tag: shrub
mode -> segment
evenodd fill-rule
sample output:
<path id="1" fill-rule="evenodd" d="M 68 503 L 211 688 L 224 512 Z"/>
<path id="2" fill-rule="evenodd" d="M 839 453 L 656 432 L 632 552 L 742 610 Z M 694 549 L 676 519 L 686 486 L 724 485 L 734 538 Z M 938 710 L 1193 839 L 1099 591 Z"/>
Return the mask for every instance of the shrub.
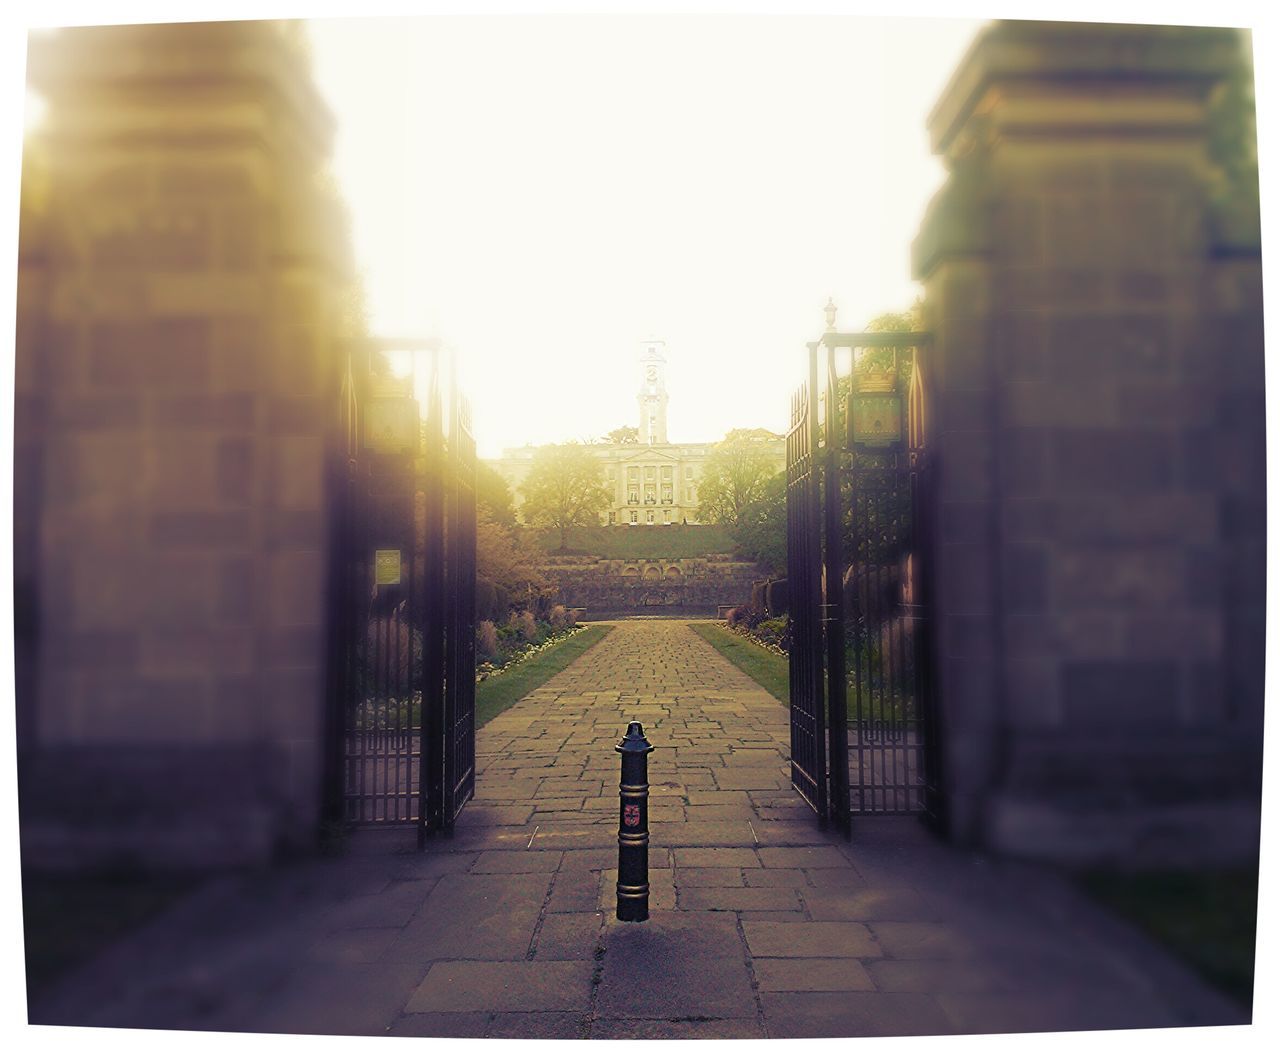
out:
<path id="1" fill-rule="evenodd" d="M 494 585 L 490 582 L 478 579 L 476 583 L 476 612 L 479 619 L 491 621 L 499 616 L 497 591 Z"/>
<path id="2" fill-rule="evenodd" d="M 784 616 L 782 617 L 763 620 L 754 628 L 754 635 L 763 642 L 784 648 L 787 640 L 788 619 Z"/>
<path id="3" fill-rule="evenodd" d="M 491 620 L 484 620 L 477 623 L 476 634 L 476 646 L 478 655 L 486 660 L 491 660 L 499 656 L 499 641 L 497 628 Z"/>
<path id="4" fill-rule="evenodd" d="M 527 610 L 517 612 L 513 611 L 508 619 L 508 627 L 512 635 L 525 643 L 539 643 L 542 635 L 533 613 Z"/>
<path id="5" fill-rule="evenodd" d="M 573 617 L 567 609 L 562 605 L 557 604 L 550 609 L 548 616 L 548 620 L 552 631 L 558 632 L 568 628 L 573 624 Z"/>

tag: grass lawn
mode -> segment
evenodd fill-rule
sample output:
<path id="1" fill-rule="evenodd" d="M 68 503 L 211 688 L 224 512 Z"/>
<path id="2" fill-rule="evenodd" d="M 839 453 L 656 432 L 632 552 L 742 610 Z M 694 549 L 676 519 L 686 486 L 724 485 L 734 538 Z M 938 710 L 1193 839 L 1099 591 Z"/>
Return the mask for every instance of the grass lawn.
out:
<path id="1" fill-rule="evenodd" d="M 70 876 L 24 872 L 22 876 L 22 902 L 28 999 L 40 994 L 68 970 L 86 961 L 169 906 L 200 883 L 197 875 L 107 876 L 98 875 Z"/>
<path id="2" fill-rule="evenodd" d="M 716 623 L 705 622 L 692 624 L 693 629 L 738 668 L 764 688 L 785 705 L 789 705 L 789 666 L 788 659 L 754 643 Z"/>
<path id="3" fill-rule="evenodd" d="M 651 527 L 605 526 L 573 528 L 566 531 L 565 548 L 568 553 L 618 559 L 678 559 L 733 552 L 736 546 L 728 531 L 720 525 L 690 525 L 672 524 Z M 526 528 L 538 548 L 547 553 L 558 552 L 559 534 L 554 529 Z"/>
<path id="4" fill-rule="evenodd" d="M 476 685 L 475 712 L 475 726 L 479 728 L 565 668 L 601 640 L 613 626 L 591 625 L 558 645 L 535 656 L 518 663 L 508 671 L 489 678 Z"/>
<path id="5" fill-rule="evenodd" d="M 1081 885 L 1093 898 L 1142 929 L 1194 968 L 1208 981 L 1246 1006 L 1252 1001 L 1253 987 L 1258 881 L 1256 868 L 1202 872 L 1158 871 L 1129 874 L 1094 871 L 1080 875 Z"/>

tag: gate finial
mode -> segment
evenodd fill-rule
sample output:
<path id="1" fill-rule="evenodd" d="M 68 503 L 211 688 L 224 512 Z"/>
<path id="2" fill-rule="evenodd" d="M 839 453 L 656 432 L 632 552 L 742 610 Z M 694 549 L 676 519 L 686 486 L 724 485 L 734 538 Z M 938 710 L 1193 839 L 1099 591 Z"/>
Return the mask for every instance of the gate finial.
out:
<path id="1" fill-rule="evenodd" d="M 824 309 L 826 324 L 826 332 L 835 332 L 835 323 L 837 308 L 834 303 L 833 298 L 829 296 L 828 301 Z"/>

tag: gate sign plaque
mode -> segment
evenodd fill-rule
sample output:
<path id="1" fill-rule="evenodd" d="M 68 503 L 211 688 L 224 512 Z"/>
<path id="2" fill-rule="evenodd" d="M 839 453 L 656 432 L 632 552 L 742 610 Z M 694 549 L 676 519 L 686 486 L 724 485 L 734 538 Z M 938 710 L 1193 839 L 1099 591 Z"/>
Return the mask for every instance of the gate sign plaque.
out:
<path id="1" fill-rule="evenodd" d="M 375 550 L 375 585 L 399 585 L 401 581 L 401 550 Z"/>
<path id="2" fill-rule="evenodd" d="M 412 450 L 416 447 L 418 439 L 418 407 L 415 399 L 404 397 L 377 397 L 368 399 L 365 409 L 364 447 L 379 453 L 400 453 Z"/>
<path id="3" fill-rule="evenodd" d="M 887 392 L 883 393 L 856 393 L 851 400 L 851 429 L 853 442 L 868 446 L 889 446 L 902 441 L 902 400 L 898 395 Z"/>

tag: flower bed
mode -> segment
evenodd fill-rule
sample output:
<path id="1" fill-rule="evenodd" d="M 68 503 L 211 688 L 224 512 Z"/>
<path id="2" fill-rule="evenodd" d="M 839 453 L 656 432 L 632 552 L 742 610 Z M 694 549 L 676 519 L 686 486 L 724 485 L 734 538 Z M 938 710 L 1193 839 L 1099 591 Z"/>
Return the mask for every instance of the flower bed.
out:
<path id="1" fill-rule="evenodd" d="M 481 621 L 476 628 L 477 683 L 498 675 L 522 661 L 540 653 L 580 631 L 583 627 L 575 623 L 574 614 L 558 604 L 551 608 L 546 618 L 538 619 L 528 610 L 511 612 L 506 622 L 498 626 L 493 621 Z"/>
<path id="2" fill-rule="evenodd" d="M 476 667 L 476 682 L 479 683 L 508 671 L 522 662 L 538 654 L 546 651 L 563 641 L 585 630 L 587 625 L 574 625 L 558 632 L 551 633 L 540 643 L 523 645 L 510 652 L 500 666 L 490 661 L 479 662 Z"/>
<path id="3" fill-rule="evenodd" d="M 784 656 L 789 655 L 790 636 L 788 619 L 785 614 L 776 618 L 768 618 L 746 606 L 740 606 L 729 611 L 726 617 L 726 627 L 733 632 L 748 639 L 774 653 Z"/>

